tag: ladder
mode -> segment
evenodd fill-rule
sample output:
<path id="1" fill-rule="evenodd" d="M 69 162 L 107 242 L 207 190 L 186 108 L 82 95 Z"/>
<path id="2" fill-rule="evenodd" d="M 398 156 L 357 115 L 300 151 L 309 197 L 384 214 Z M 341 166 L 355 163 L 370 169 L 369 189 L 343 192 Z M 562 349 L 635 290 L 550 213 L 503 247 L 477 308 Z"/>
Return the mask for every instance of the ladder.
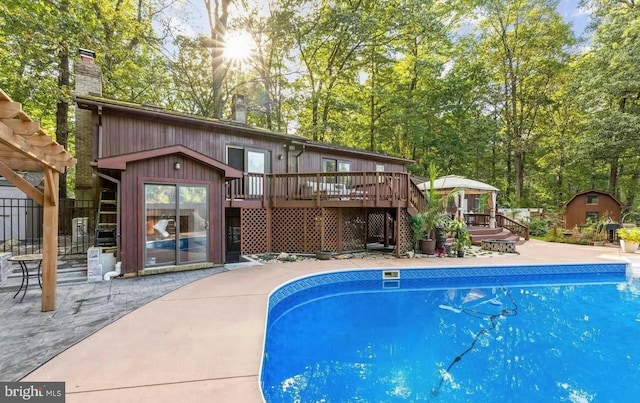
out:
<path id="1" fill-rule="evenodd" d="M 118 213 L 117 208 L 117 194 L 114 189 L 106 188 L 102 188 L 100 192 L 100 196 L 97 214 L 95 236 L 94 246 L 112 246 L 116 245 L 116 234 Z"/>

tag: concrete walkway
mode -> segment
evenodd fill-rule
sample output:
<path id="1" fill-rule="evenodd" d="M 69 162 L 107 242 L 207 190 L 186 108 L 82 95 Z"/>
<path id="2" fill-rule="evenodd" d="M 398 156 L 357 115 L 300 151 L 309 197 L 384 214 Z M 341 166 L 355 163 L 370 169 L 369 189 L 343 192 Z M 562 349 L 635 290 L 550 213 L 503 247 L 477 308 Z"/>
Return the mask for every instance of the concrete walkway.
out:
<path id="1" fill-rule="evenodd" d="M 6 309 L 6 297 L 2 296 L 3 317 L 13 309 L 10 335 L 3 329 L 3 337 L 18 340 L 11 352 L 34 369 L 23 381 L 62 381 L 66 382 L 67 402 L 120 402 L 124 401 L 157 402 L 262 402 L 259 377 L 268 294 L 282 283 L 297 277 L 318 272 L 358 268 L 425 267 L 596 262 L 623 260 L 627 257 L 618 248 L 569 245 L 530 241 L 518 246 L 519 254 L 487 257 L 412 259 L 385 258 L 372 260 L 358 259 L 273 264 L 219 272 L 203 273 L 203 277 L 154 300 L 172 287 L 162 283 L 175 273 L 128 280 L 119 280 L 103 285 L 104 289 L 60 290 L 58 312 L 52 315 L 33 312 L 36 308 L 24 309 L 25 319 L 15 314 L 16 306 Z M 26 351 L 22 354 L 20 348 L 44 351 L 50 340 L 65 340 L 65 335 L 71 339 L 83 339 L 35 370 L 44 360 L 38 360 Z M 88 305 L 106 305 L 119 298 L 132 303 L 110 306 L 110 318 L 94 324 Z M 85 338 L 75 335 L 85 326 L 99 327 L 110 321 L 114 322 Z M 134 295 L 139 295 L 147 303 L 127 314 L 133 306 Z M 25 306 L 40 296 L 30 292 L 24 302 Z M 196 272 L 185 272 L 184 276 L 197 276 Z M 49 316 L 38 323 L 38 316 Z M 106 291 L 115 287 L 122 292 Z"/>

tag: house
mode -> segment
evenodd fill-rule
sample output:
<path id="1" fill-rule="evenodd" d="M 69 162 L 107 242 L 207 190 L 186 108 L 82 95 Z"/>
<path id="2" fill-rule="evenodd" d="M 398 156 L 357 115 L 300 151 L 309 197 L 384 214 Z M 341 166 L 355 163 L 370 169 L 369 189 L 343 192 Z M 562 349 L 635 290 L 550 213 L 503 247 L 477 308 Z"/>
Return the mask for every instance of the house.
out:
<path id="1" fill-rule="evenodd" d="M 234 97 L 235 121 L 216 120 L 145 105 L 127 103 L 102 97 L 99 69 L 87 55 L 76 65 L 77 157 L 76 195 L 95 197 L 98 205 L 96 224 L 97 244 L 104 245 L 116 244 L 123 274 L 130 276 L 214 266 L 238 260 L 240 255 L 271 252 L 312 253 L 322 249 L 337 252 L 364 249 L 371 241 L 394 247 L 397 255 L 412 249 L 409 217 L 425 203 L 423 195 L 411 181 L 406 169 L 411 160 L 318 142 L 301 137 L 250 127 L 241 119 L 245 111 L 242 97 Z"/>
<path id="2" fill-rule="evenodd" d="M 577 193 L 564 205 L 565 211 L 565 228 L 569 229 L 586 225 L 587 220 L 594 222 L 609 216 L 613 222 L 620 222 L 621 212 L 624 206 L 611 194 L 607 192 L 593 189 Z"/>

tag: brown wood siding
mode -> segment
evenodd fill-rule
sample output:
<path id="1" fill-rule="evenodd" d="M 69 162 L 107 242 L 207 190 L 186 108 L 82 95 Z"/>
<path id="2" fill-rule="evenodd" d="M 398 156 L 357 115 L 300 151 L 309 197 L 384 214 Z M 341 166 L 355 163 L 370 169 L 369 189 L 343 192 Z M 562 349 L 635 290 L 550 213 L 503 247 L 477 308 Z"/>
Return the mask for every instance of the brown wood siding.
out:
<path id="1" fill-rule="evenodd" d="M 363 159 L 355 155 L 351 155 L 339 152 L 331 152 L 330 150 L 322 151 L 312 151 L 306 151 L 300 155 L 298 163 L 300 168 L 299 172 L 322 172 L 322 159 L 334 159 L 342 161 L 349 161 L 351 164 L 351 172 L 376 171 L 376 164 L 383 163 L 378 160 L 372 159 Z M 405 172 L 404 166 L 399 164 L 385 163 L 385 172 Z"/>
<path id="2" fill-rule="evenodd" d="M 136 273 L 144 267 L 143 260 L 144 247 L 143 240 L 146 230 L 144 219 L 145 210 L 144 205 L 144 183 L 162 183 L 201 184 L 208 185 L 210 207 L 209 214 L 210 228 L 209 261 L 218 264 L 224 263 L 224 202 L 225 194 L 224 179 L 219 171 L 212 169 L 195 161 L 179 156 L 164 156 L 128 164 L 122 176 L 120 201 L 121 205 L 121 237 L 120 241 L 121 249 L 122 269 L 124 273 Z M 176 161 L 180 161 L 181 169 L 177 170 L 173 167 Z"/>
<path id="3" fill-rule="evenodd" d="M 364 156 L 344 151 L 307 149 L 301 153 L 300 145 L 291 150 L 285 147 L 286 141 L 259 137 L 253 134 L 243 134 L 242 129 L 225 131 L 213 131 L 194 125 L 179 125 L 173 122 L 147 119 L 136 116 L 130 116 L 108 111 L 103 113 L 102 142 L 102 158 L 176 145 L 181 145 L 217 160 L 226 163 L 226 152 L 228 145 L 243 148 L 248 147 L 271 151 L 271 173 L 322 172 L 322 158 L 329 158 L 351 161 L 351 171 L 376 171 L 376 163 L 384 163 L 386 172 L 405 172 L 405 166 L 400 163 L 392 163 L 370 156 Z"/>
<path id="4" fill-rule="evenodd" d="M 588 193 L 577 196 L 568 203 L 566 207 L 565 222 L 565 227 L 569 229 L 586 224 L 586 213 L 591 211 L 599 213 L 600 218 L 603 218 L 606 212 L 616 223 L 620 221 L 621 207 L 610 195 L 599 193 L 593 193 Z M 587 205 L 587 196 L 598 196 L 598 205 Z"/>

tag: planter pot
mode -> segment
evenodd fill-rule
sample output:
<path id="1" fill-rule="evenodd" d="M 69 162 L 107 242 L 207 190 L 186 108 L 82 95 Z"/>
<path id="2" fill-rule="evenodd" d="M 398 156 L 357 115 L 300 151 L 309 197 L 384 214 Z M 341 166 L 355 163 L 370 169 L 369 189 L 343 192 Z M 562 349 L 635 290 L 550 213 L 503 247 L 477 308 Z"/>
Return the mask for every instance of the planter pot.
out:
<path id="1" fill-rule="evenodd" d="M 315 255 L 316 255 L 316 259 L 321 260 L 331 260 L 332 256 L 332 252 L 330 251 L 317 251 Z"/>
<path id="2" fill-rule="evenodd" d="M 464 257 L 465 253 L 466 252 L 462 249 L 463 250 L 458 250 L 457 253 L 457 257 L 460 258 Z"/>
<path id="3" fill-rule="evenodd" d="M 638 250 L 639 243 L 630 242 L 622 240 L 620 240 L 621 249 L 626 253 L 634 253 Z"/>
<path id="4" fill-rule="evenodd" d="M 436 240 L 434 239 L 421 239 L 419 242 L 419 246 L 421 253 L 431 255 L 435 254 L 436 244 Z"/>

